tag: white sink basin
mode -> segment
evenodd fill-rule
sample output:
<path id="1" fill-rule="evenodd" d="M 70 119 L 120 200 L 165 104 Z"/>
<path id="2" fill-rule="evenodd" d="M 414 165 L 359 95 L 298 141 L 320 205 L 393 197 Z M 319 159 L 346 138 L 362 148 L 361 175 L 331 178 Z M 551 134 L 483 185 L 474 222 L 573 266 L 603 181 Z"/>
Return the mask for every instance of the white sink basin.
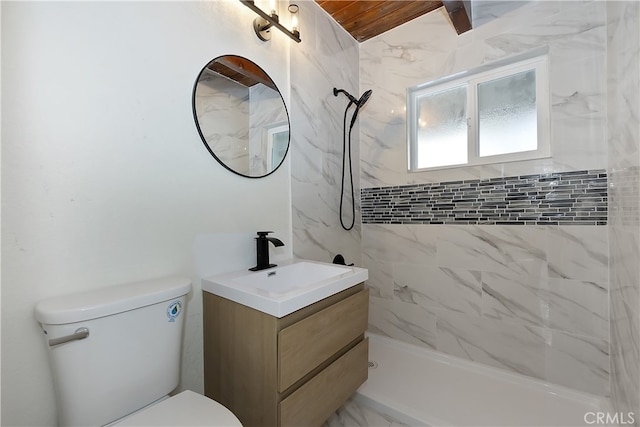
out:
<path id="1" fill-rule="evenodd" d="M 364 281 L 368 279 L 368 270 L 361 268 L 303 260 L 288 260 L 275 267 L 255 272 L 244 270 L 210 277 L 202 279 L 202 290 L 223 297 L 277 317 L 282 317 L 295 311 Z"/>
<path id="2" fill-rule="evenodd" d="M 262 293 L 273 296 L 277 296 L 284 295 L 329 279 L 339 278 L 345 275 L 353 274 L 353 270 L 348 267 L 322 264 L 305 261 L 301 261 L 286 265 L 256 272 L 248 272 L 231 280 L 239 285 L 255 288 Z"/>

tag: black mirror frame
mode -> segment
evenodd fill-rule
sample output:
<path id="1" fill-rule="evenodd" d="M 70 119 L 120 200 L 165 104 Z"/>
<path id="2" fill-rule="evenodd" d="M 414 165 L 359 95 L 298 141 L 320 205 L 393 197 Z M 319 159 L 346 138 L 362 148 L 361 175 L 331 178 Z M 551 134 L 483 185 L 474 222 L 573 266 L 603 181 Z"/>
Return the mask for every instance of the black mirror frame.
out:
<path id="1" fill-rule="evenodd" d="M 194 83 L 192 93 L 192 112 L 198 133 L 207 151 L 226 169 L 235 174 L 248 178 L 255 179 L 267 177 L 279 169 L 286 159 L 291 143 L 291 125 L 290 118 L 287 107 L 281 92 L 271 77 L 269 76 L 281 99 L 285 112 L 287 118 L 287 122 L 289 126 L 289 138 L 286 150 L 279 164 L 269 172 L 263 175 L 255 176 L 247 175 L 239 172 L 230 167 L 221 159 L 216 155 L 208 144 L 202 131 L 199 124 L 196 109 L 196 91 L 200 77 L 210 63 L 222 57 L 230 56 L 244 59 L 253 63 L 268 76 L 268 74 L 259 65 L 247 58 L 237 55 L 230 54 L 226 55 L 221 55 L 216 57 L 205 64 L 198 74 Z"/>

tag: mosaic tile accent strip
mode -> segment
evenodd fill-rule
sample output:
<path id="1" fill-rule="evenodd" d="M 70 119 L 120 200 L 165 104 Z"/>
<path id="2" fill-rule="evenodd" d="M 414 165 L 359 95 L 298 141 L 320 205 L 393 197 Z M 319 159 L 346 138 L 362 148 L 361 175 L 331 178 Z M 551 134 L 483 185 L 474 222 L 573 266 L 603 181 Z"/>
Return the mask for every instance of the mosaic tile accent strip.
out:
<path id="1" fill-rule="evenodd" d="M 640 208 L 638 205 L 638 197 L 640 194 L 640 169 L 636 166 L 632 166 L 626 168 L 610 170 L 609 178 L 611 185 L 610 201 L 611 221 L 611 225 L 636 226 L 640 225 Z"/>
<path id="2" fill-rule="evenodd" d="M 607 174 L 605 170 L 584 170 L 545 174 L 421 184 L 385 187 L 367 188 L 361 190 L 361 201 L 362 223 L 367 224 L 484 224 L 541 225 L 607 225 L 608 191 Z"/>

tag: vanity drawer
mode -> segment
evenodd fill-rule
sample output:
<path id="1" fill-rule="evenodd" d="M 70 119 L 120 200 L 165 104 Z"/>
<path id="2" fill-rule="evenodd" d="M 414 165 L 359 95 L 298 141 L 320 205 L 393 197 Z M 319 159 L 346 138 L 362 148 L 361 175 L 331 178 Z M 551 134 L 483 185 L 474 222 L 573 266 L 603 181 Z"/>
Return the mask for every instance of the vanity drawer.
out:
<path id="1" fill-rule="evenodd" d="M 329 359 L 365 332 L 368 322 L 368 288 L 363 290 L 340 301 L 280 331 L 278 337 L 279 391 L 283 392 L 307 374 Z"/>
<path id="2" fill-rule="evenodd" d="M 293 426 L 319 426 L 350 397 L 367 378 L 368 374 L 368 338 L 365 338 L 354 347 L 312 378 L 280 403 L 280 425 L 284 427 Z"/>

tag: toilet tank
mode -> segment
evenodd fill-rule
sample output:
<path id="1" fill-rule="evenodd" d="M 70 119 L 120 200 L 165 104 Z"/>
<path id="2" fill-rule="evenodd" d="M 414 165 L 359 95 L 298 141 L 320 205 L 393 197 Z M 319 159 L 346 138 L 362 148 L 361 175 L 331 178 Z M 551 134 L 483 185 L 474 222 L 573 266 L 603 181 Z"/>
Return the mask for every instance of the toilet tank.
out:
<path id="1" fill-rule="evenodd" d="M 191 289 L 191 280 L 184 278 L 164 278 L 116 286 L 42 301 L 36 305 L 35 315 L 42 328 L 49 354 L 57 401 L 59 423 L 63 426 L 102 426 L 129 414 L 163 397 L 177 387 L 179 377 L 185 298 Z"/>

